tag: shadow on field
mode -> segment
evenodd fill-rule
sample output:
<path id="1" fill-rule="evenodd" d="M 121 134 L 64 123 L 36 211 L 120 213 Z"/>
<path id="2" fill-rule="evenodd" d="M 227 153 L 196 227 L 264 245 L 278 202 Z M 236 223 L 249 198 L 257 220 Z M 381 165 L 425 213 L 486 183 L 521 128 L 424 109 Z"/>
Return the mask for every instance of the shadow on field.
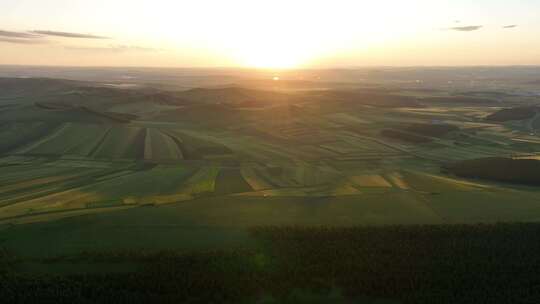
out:
<path id="1" fill-rule="evenodd" d="M 264 227 L 251 229 L 251 233 L 259 242 L 258 248 L 223 251 L 189 252 L 164 251 L 158 252 L 128 251 L 90 252 L 44 259 L 36 261 L 52 269 L 61 264 L 103 265 L 100 272 L 87 273 L 41 274 L 19 271 L 21 265 L 28 262 L 4 251 L 0 254 L 1 296 L 8 303 L 29 303 L 52 301 L 56 303 L 97 302 L 126 303 L 329 303 L 537 303 L 540 299 L 540 224 L 510 224 L 480 225 L 399 226 L 340 228 Z M 107 265 L 132 264 L 131 270 L 111 273 Z"/>

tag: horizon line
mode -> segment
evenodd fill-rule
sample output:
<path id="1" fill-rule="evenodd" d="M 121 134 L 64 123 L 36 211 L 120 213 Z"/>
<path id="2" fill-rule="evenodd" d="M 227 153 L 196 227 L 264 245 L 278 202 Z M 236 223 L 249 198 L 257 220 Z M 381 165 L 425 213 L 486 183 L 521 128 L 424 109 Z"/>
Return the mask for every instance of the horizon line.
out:
<path id="1" fill-rule="evenodd" d="M 91 69 L 95 68 L 102 69 L 171 69 L 171 70 L 178 69 L 222 69 L 245 70 L 278 71 L 311 70 L 349 70 L 375 68 L 436 68 L 493 68 L 516 67 L 536 67 L 540 68 L 540 63 L 538 64 L 493 64 L 461 65 L 355 65 L 345 66 L 311 67 L 281 68 L 265 68 L 257 67 L 235 66 L 152 66 L 143 66 L 131 65 L 119 66 L 81 65 L 52 65 L 30 64 L 0 64 L 0 67 L 51 68 L 70 68 Z"/>

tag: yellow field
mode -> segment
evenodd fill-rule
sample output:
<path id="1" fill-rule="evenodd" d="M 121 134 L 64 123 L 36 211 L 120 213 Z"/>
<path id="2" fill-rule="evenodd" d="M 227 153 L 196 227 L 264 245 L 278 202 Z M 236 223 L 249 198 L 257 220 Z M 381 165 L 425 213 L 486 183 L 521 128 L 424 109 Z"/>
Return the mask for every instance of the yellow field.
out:
<path id="1" fill-rule="evenodd" d="M 357 175 L 350 177 L 350 181 L 356 185 L 362 187 L 376 187 L 391 188 L 392 186 L 383 176 L 374 174 L 366 174 L 364 175 Z"/>
<path id="2" fill-rule="evenodd" d="M 394 185 L 400 189 L 406 190 L 410 189 L 410 188 L 402 174 L 399 172 L 393 172 L 391 173 L 385 175 L 385 176 L 387 179 L 389 181 L 394 184 Z"/>

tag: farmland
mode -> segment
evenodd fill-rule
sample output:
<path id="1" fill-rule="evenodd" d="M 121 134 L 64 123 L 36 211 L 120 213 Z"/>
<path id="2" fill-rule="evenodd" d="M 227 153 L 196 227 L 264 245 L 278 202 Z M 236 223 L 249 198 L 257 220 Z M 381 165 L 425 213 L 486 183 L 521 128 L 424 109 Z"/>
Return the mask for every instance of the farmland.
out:
<path id="1" fill-rule="evenodd" d="M 515 209 L 537 207 L 526 205 L 536 197 L 536 188 L 518 186 L 488 179 L 470 180 L 471 176 L 453 175 L 448 166 L 489 157 L 536 158 L 540 143 L 530 132 L 535 126 L 535 117 L 517 115 L 513 121 L 500 121 L 491 117 L 509 112 L 488 98 L 464 97 L 448 97 L 435 91 L 416 99 L 407 92 L 375 90 L 286 91 L 231 87 L 217 89 L 203 88 L 149 94 L 146 90 L 104 88 L 91 83 L 47 80 L 21 79 L 16 90 L 14 81 L 2 80 L 9 92 L 17 92 L 18 99 L 34 101 L 10 106 L 3 115 L 20 116 L 18 120 L 3 120 L 0 135 L 3 140 L 0 162 L 2 173 L 0 221 L 3 225 L 48 221 L 48 216 L 55 219 L 90 213 L 95 216 L 114 211 L 143 207 L 195 203 L 203 205 L 214 200 L 233 201 L 273 199 L 277 211 L 282 201 L 299 212 L 299 219 L 287 221 L 285 212 L 282 221 L 291 225 L 300 220 L 306 206 L 294 204 L 307 200 L 320 201 L 318 208 L 330 212 L 340 204 L 329 202 L 355 200 L 368 211 L 371 203 L 394 196 L 396 207 L 403 201 L 404 215 L 419 211 L 431 215 L 418 223 L 469 222 L 474 209 L 467 214 L 440 214 L 441 210 L 453 210 L 452 197 L 471 196 L 493 201 L 494 207 L 510 193 L 516 198 Z M 352 216 L 347 224 L 392 223 L 384 214 L 373 213 L 371 221 Z M 507 109 L 533 109 L 534 105 L 510 98 Z M 512 212 L 494 208 L 493 221 L 516 218 Z M 130 120 L 108 119 L 97 112 L 116 117 L 115 111 Z M 534 211 L 522 219 L 540 218 Z M 413 221 L 414 215 L 409 219 L 396 220 L 395 224 Z M 72 112 L 86 107 L 93 111 Z M 35 116 L 33 121 L 24 120 L 31 114 Z M 328 221 L 314 218 L 313 223 Z M 238 213 L 245 207 L 240 202 Z"/>
<path id="2" fill-rule="evenodd" d="M 106 269 L 115 255 L 128 255 L 144 268 L 157 255 L 178 267 L 192 261 L 229 261 L 235 270 L 235 285 L 261 274 L 261 279 L 246 285 L 245 295 L 258 296 L 262 289 L 280 298 L 283 290 L 268 288 L 268 281 L 283 279 L 283 288 L 315 290 L 318 295 L 332 293 L 332 282 L 339 282 L 337 296 L 356 297 L 353 290 L 360 290 L 367 296 L 411 303 L 428 303 L 413 288 L 448 296 L 447 303 L 464 300 L 463 295 L 451 293 L 462 285 L 441 275 L 423 273 L 424 262 L 445 270 L 444 255 L 419 262 L 428 240 L 456 251 L 457 260 L 477 238 L 488 237 L 482 248 L 495 250 L 489 264 L 475 265 L 479 271 L 491 270 L 508 248 L 496 242 L 513 238 L 502 230 L 533 235 L 540 217 L 540 194 L 537 175 L 540 149 L 536 99 L 506 94 L 504 107 L 489 94 L 472 95 L 464 88 L 451 93 L 443 88 L 421 91 L 399 86 L 388 87 L 325 83 L 325 89 L 295 89 L 294 82 L 268 85 L 259 81 L 215 87 L 159 87 L 114 88 L 100 83 L 47 79 L 0 79 L 0 250 L 0 277 L 3 259 L 18 258 L 18 270 L 26 275 L 13 280 L 12 291 L 34 283 L 42 293 L 56 285 L 52 265 L 67 265 L 68 273 L 83 276 L 90 269 Z M 387 270 L 382 258 L 373 260 L 373 268 L 362 268 L 355 262 L 344 262 L 349 255 L 368 260 L 389 250 L 407 256 L 391 265 L 403 273 L 395 281 L 381 274 Z M 377 275 L 373 286 L 360 288 L 353 281 L 366 282 L 366 277 L 336 275 L 348 267 Z M 277 272 L 261 273 L 251 261 L 267 258 L 280 265 Z M 118 277 L 107 273 L 107 287 L 134 269 L 120 262 Z M 340 262 L 328 268 L 310 268 L 308 263 L 321 264 L 332 257 L 334 245 Z M 95 277 L 75 277 L 86 284 L 98 284 Z M 313 248 L 319 241 L 326 246 L 317 257 Z M 146 281 L 155 274 L 143 271 L 136 274 Z M 457 241 L 462 247 L 452 247 L 459 234 L 471 237 Z M 286 280 L 295 263 L 301 270 Z M 226 290 L 225 302 L 238 300 Z M 529 222 L 524 224 L 495 225 L 500 222 Z M 368 242 L 372 251 L 357 251 Z M 153 299 L 152 289 L 140 299 Z M 348 238 L 360 247 L 346 247 Z M 152 267 L 168 267 L 159 260 Z M 45 279 L 33 278 L 45 270 Z M 517 266 L 506 260 L 505 269 Z M 86 294 L 75 287 L 68 292 Z M 466 264 L 456 267 L 463 275 Z M 526 255 L 537 268 L 537 259 Z M 225 280 L 227 275 L 216 272 L 216 276 Z M 202 276 L 196 284 L 208 284 Z"/>

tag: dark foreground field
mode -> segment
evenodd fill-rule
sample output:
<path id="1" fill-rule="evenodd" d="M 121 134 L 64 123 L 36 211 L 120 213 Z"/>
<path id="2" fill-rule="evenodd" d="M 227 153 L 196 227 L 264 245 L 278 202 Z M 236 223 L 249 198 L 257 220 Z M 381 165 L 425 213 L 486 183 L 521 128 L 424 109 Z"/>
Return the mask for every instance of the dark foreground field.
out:
<path id="1" fill-rule="evenodd" d="M 0 291 L 3 303 L 225 303 L 538 303 L 540 299 L 540 224 L 496 224 L 486 225 L 387 226 L 383 227 L 329 228 L 268 227 L 254 228 L 249 231 L 257 241 L 257 246 L 244 249 L 204 252 L 131 252 L 127 251 L 93 252 L 39 259 L 25 259 L 3 252 L 0 258 Z M 37 271 L 39 265 L 47 269 L 66 269 L 55 273 Z"/>

